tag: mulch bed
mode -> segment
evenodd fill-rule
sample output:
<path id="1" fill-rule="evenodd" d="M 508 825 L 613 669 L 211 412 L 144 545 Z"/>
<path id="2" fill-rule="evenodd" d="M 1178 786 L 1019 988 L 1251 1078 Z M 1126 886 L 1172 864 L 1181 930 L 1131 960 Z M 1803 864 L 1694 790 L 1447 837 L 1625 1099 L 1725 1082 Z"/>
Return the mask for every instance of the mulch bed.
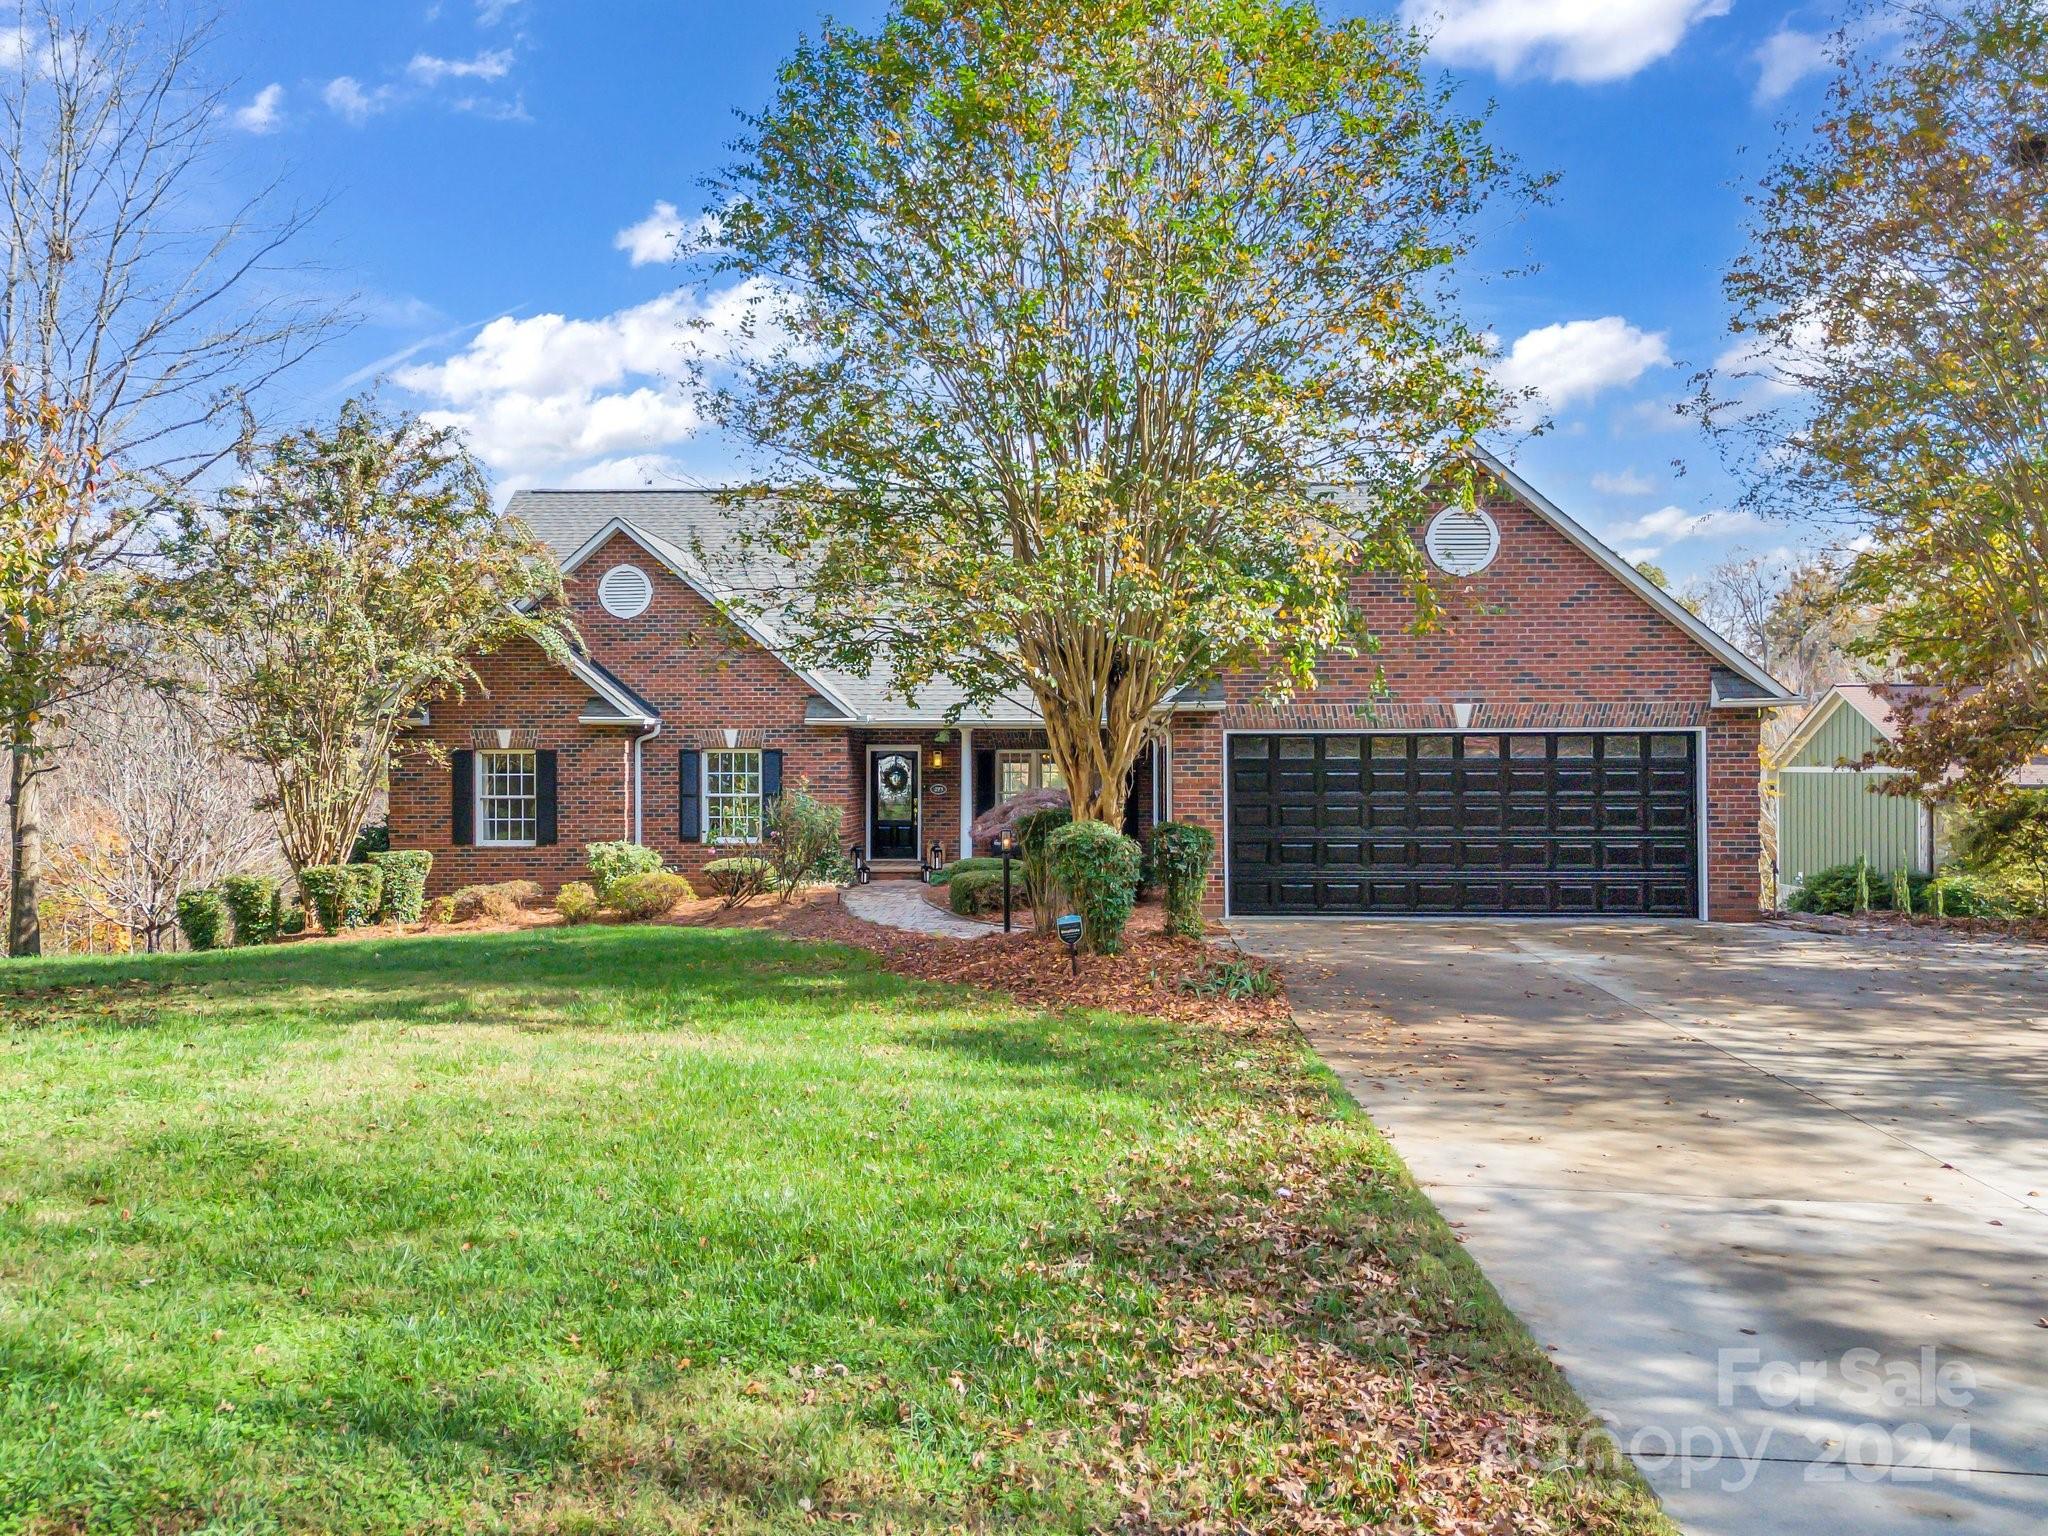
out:
<path id="1" fill-rule="evenodd" d="M 1228 944 L 1169 937 L 1163 932 L 1163 914 L 1157 903 L 1141 904 L 1130 925 L 1124 950 L 1116 956 L 1079 955 L 1077 967 L 1058 937 L 1030 932 L 1028 911 L 1019 931 L 969 940 L 908 933 L 862 921 L 833 899 L 784 910 L 779 920 L 762 924 L 792 937 L 840 942 L 875 953 L 889 970 L 908 976 L 993 990 L 1035 1006 L 1110 1010 L 1181 1020 L 1206 1020 L 1240 1028 L 1284 1025 L 1292 1018 L 1277 979 L 1268 995 L 1233 998 L 1207 989 L 1217 968 L 1231 964 L 1260 973 L 1264 968 Z"/>
<path id="2" fill-rule="evenodd" d="M 1888 911 L 1851 915 L 1779 913 L 1772 920 L 1787 926 L 1826 933 L 1852 934 L 1898 941 L 1918 941 L 1933 944 L 1961 941 L 2038 945 L 2048 944 L 2048 918 L 2026 918 L 1936 917 L 1930 914 L 1902 915 Z"/>

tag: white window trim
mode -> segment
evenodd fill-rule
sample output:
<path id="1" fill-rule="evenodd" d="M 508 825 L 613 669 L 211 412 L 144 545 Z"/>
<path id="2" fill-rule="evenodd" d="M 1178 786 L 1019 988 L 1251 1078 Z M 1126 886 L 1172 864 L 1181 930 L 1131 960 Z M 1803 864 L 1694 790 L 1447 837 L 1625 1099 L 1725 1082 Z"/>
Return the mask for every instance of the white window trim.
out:
<path id="1" fill-rule="evenodd" d="M 1005 761 L 1027 760 L 1031 765 L 1030 783 L 1019 794 L 1030 793 L 1044 787 L 1044 772 L 1049 767 L 1058 770 L 1048 748 L 1012 748 L 998 750 L 995 755 L 995 779 L 994 788 L 998 804 L 1008 803 L 1002 795 Z"/>
<path id="2" fill-rule="evenodd" d="M 484 833 L 489 821 L 486 811 L 484 788 L 487 758 L 498 756 L 523 756 L 532 761 L 534 821 L 537 833 L 539 822 L 539 781 L 537 752 L 531 749 L 503 748 L 476 749 L 473 759 L 473 833 L 475 846 L 493 848 L 533 848 L 538 846 L 537 838 L 508 840 L 488 838 Z"/>
<path id="3" fill-rule="evenodd" d="M 763 840 L 761 829 L 750 837 L 711 837 L 713 797 L 710 784 L 712 759 L 715 755 L 750 756 L 755 759 L 755 780 L 758 787 L 754 796 L 756 828 L 764 828 L 765 787 L 763 750 L 759 748 L 705 747 L 699 751 L 699 812 L 702 823 L 701 833 L 704 844 L 722 847 L 757 847 Z M 720 800 L 740 800 L 742 795 L 723 795 Z"/>

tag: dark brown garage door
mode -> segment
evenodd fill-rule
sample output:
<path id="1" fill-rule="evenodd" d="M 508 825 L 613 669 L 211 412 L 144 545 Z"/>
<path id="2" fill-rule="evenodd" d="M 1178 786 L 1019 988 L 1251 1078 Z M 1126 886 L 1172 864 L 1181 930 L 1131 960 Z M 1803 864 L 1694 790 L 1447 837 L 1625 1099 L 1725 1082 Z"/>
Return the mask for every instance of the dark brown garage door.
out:
<path id="1" fill-rule="evenodd" d="M 1229 889 L 1233 914 L 1698 915 L 1697 737 L 1688 731 L 1627 733 L 1233 734 L 1227 740 Z"/>

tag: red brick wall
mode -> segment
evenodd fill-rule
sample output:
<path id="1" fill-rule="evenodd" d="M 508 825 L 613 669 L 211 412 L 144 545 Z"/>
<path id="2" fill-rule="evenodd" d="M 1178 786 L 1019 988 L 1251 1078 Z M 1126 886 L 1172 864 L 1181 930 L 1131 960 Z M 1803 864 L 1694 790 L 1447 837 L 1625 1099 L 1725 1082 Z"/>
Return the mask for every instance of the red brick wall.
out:
<path id="1" fill-rule="evenodd" d="M 1758 914 L 1759 715 L 1707 709 L 1714 657 L 1532 510 L 1510 500 L 1488 505 L 1502 535 L 1499 553 L 1485 572 L 1466 581 L 1435 574 L 1445 617 L 1426 635 L 1412 632 L 1414 610 L 1397 580 L 1372 572 L 1355 579 L 1352 597 L 1381 644 L 1377 654 L 1324 660 L 1317 689 L 1279 705 L 1263 699 L 1267 675 L 1248 671 L 1225 677 L 1226 713 L 1179 716 L 1173 730 L 1173 809 L 1176 819 L 1201 822 L 1222 836 L 1222 734 L 1224 727 L 1410 729 L 1453 725 L 1452 703 L 1474 703 L 1473 725 L 1484 728 L 1652 725 L 1706 727 L 1709 914 L 1717 920 L 1750 920 Z M 1220 856 L 1210 905 L 1222 909 Z"/>
<path id="2" fill-rule="evenodd" d="M 807 779 L 812 794 L 845 807 L 849 841 L 858 834 L 861 812 L 845 734 L 802 724 L 810 688 L 780 661 L 730 628 L 709 604 L 622 533 L 568 576 L 565 593 L 590 654 L 657 708 L 663 732 L 642 746 L 645 796 L 643 839 L 676 868 L 693 874 L 724 850 L 704 843 L 683 845 L 678 834 L 678 749 L 723 746 L 725 729 L 739 731 L 737 745 L 781 749 L 786 787 Z M 431 738 L 450 750 L 472 746 L 472 729 L 510 728 L 527 734 L 518 744 L 557 751 L 559 840 L 553 847 L 529 849 L 452 848 L 449 769 L 401 748 L 391 772 L 392 845 L 428 849 L 436 855 L 429 888 L 438 893 L 462 884 L 516 878 L 534 878 L 550 891 L 585 874 L 584 843 L 632 836 L 623 760 L 636 730 L 577 723 L 591 690 L 530 645 L 521 644 L 480 661 L 486 691 L 432 705 L 430 726 L 410 739 Z M 613 618 L 596 601 L 596 584 L 618 563 L 633 563 L 648 574 L 655 590 L 649 609 L 630 621 Z"/>

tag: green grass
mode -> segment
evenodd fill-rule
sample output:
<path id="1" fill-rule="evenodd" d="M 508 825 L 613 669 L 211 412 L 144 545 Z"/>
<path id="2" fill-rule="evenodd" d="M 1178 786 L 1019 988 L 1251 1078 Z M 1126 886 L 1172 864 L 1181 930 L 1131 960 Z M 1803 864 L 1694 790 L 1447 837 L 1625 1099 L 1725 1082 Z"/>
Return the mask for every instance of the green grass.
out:
<path id="1" fill-rule="evenodd" d="M 1161 1529 L 1192 1513 L 1288 1530 L 1286 1478 L 1306 1475 L 1310 1502 L 1355 1519 L 1417 1519 L 1439 1499 L 1540 1515 L 1564 1529 L 1664 1530 L 1625 1474 L 1485 1469 L 1451 1442 L 1399 1429 L 1409 1406 L 1439 1402 L 1454 1427 L 1571 1425 L 1582 1411 L 1487 1289 L 1390 1154 L 1291 1041 L 1106 1016 L 1056 1016 L 894 978 L 857 953 L 738 930 L 607 928 L 333 943 L 180 957 L 17 963 L 0 977 L 0 1531 L 783 1530 L 833 1516 L 859 1530 L 1083 1530 L 1113 1523 L 1142 1495 Z M 1312 1389 L 1258 1386 L 1305 1370 L 1320 1380 L 1349 1370 L 1394 1405 L 1333 1452 Z M 1228 1340 L 1205 1368 L 1186 1370 L 1198 1338 Z M 1262 1212 L 1292 1210 L 1280 1251 Z"/>

